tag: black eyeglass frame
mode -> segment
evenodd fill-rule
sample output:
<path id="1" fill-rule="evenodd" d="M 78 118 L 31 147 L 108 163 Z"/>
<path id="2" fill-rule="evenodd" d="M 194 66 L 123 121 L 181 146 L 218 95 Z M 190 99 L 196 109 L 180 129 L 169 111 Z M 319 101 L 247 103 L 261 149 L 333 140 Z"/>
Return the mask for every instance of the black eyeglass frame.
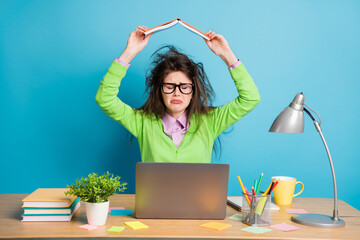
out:
<path id="1" fill-rule="evenodd" d="M 180 92 L 183 94 L 188 95 L 192 93 L 194 89 L 194 84 L 192 83 L 183 83 L 179 84 L 169 83 L 161 83 L 160 85 L 161 87 L 161 91 L 162 89 L 163 93 L 167 94 L 171 94 L 175 92 L 176 88 L 178 87 Z M 172 92 L 168 92 L 168 93 L 164 91 L 163 87 L 165 84 L 174 86 L 174 88 Z M 190 86 L 189 85 L 193 88 L 190 89 L 192 89 L 190 93 L 185 93 L 181 90 L 181 86 L 185 86 L 184 85 Z"/>

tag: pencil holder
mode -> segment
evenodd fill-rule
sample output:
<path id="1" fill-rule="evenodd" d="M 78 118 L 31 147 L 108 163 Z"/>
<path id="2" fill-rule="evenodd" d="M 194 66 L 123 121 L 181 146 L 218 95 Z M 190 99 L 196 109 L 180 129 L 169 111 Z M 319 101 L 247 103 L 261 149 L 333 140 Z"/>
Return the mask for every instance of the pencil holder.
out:
<path id="1" fill-rule="evenodd" d="M 242 222 L 248 225 L 255 226 L 262 226 L 271 225 L 271 195 L 251 195 L 243 193 L 242 206 Z"/>

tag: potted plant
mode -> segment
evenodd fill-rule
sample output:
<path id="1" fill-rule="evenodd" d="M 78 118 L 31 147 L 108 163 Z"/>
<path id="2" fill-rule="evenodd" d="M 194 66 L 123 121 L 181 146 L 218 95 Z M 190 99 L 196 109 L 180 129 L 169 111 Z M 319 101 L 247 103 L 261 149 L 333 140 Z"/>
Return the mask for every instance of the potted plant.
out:
<path id="1" fill-rule="evenodd" d="M 109 206 L 109 202 L 108 198 L 113 195 L 117 193 L 123 192 L 126 188 L 127 182 L 120 182 L 121 177 L 117 176 L 114 177 L 114 175 L 108 172 L 100 176 L 96 173 L 89 174 L 86 178 L 82 177 L 80 180 L 76 179 L 75 183 L 70 186 L 66 186 L 69 190 L 64 194 L 68 195 L 72 195 L 76 196 L 80 198 L 82 202 L 85 202 L 86 209 L 86 213 L 88 224 L 95 226 L 101 226 L 105 224 L 107 218 Z"/>

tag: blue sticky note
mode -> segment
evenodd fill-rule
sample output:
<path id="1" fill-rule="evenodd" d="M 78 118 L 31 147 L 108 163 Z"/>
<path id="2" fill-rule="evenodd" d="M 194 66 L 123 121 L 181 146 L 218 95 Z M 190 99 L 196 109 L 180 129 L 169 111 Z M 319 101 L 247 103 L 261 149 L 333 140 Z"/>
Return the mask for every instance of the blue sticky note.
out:
<path id="1" fill-rule="evenodd" d="M 265 228 L 261 227 L 250 227 L 252 226 L 241 229 L 243 231 L 249 232 L 251 233 L 262 234 L 272 231 L 272 229 Z"/>
<path id="2" fill-rule="evenodd" d="M 133 211 L 132 210 L 120 209 L 122 210 L 118 209 L 112 209 L 110 213 L 110 215 L 132 215 L 133 213 Z"/>

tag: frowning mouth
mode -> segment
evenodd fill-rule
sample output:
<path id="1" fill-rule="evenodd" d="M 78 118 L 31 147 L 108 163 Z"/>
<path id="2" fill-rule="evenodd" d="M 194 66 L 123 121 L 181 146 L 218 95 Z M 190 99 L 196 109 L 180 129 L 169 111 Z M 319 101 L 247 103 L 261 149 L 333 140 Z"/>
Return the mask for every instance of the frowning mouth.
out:
<path id="1" fill-rule="evenodd" d="M 179 100 L 171 100 L 171 103 L 178 104 L 180 104 L 184 102 L 180 100 Z"/>

